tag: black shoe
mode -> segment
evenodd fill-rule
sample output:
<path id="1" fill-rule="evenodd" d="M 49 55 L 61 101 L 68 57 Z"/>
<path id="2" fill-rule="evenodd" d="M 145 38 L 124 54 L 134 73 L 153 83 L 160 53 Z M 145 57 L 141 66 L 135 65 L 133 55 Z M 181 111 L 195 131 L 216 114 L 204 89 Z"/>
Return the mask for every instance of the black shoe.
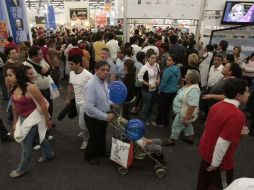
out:
<path id="1" fill-rule="evenodd" d="M 185 138 L 180 139 L 183 141 L 187 143 L 187 144 L 194 145 L 194 140 L 191 140 L 184 137 Z"/>
<path id="2" fill-rule="evenodd" d="M 2 138 L 1 139 L 2 142 L 14 142 L 14 139 L 9 135 L 7 135 Z"/>
<path id="3" fill-rule="evenodd" d="M 89 159 L 91 160 L 87 160 L 90 164 L 95 165 L 99 165 L 100 163 L 101 162 L 97 159 Z"/>
<path id="4" fill-rule="evenodd" d="M 171 140 L 167 140 L 163 142 L 162 141 L 162 146 L 175 146 L 175 141 Z"/>

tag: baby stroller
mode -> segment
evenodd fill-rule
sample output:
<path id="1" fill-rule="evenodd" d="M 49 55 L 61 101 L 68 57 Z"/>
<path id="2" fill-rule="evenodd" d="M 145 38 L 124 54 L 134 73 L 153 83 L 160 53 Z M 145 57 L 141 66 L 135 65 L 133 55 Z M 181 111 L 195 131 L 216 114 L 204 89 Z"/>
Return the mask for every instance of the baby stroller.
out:
<path id="1" fill-rule="evenodd" d="M 158 153 L 149 151 L 145 148 L 141 146 L 136 142 L 130 142 L 125 132 L 125 128 L 128 122 L 128 120 L 124 119 L 121 115 L 121 106 L 118 106 L 120 107 L 114 109 L 113 112 L 116 116 L 115 120 L 110 124 L 114 129 L 114 138 L 115 138 L 123 142 L 125 142 L 133 144 L 133 148 L 134 152 L 132 155 L 128 155 L 135 159 L 139 160 L 144 159 L 147 157 L 151 159 L 153 161 L 154 165 L 153 170 L 154 168 L 154 174 L 159 178 L 163 178 L 166 174 L 166 162 L 163 154 L 160 152 L 159 156 Z M 118 169 L 119 173 L 125 176 L 128 172 L 130 165 L 126 166 L 119 166 Z M 135 99 L 130 102 L 129 103 L 133 102 Z"/>

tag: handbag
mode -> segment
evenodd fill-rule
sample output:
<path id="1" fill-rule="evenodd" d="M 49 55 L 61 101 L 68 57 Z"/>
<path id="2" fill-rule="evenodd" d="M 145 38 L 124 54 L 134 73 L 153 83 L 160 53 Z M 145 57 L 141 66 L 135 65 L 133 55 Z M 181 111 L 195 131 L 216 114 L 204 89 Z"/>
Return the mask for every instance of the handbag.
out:
<path id="1" fill-rule="evenodd" d="M 122 141 L 112 137 L 112 141 L 111 154 L 110 159 L 115 162 L 121 166 L 125 167 L 123 168 L 128 168 L 132 165 L 133 161 L 133 145 L 132 141 L 131 143 L 122 142 Z"/>
<path id="2" fill-rule="evenodd" d="M 55 99 L 60 96 L 59 90 L 58 89 L 51 76 L 48 76 L 49 80 L 49 84 L 50 94 L 50 99 Z"/>

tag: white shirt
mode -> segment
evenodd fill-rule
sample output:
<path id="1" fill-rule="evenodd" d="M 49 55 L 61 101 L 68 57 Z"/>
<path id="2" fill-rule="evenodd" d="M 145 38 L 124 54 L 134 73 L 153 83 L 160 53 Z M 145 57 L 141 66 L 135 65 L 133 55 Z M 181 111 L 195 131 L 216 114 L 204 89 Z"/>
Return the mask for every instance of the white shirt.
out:
<path id="1" fill-rule="evenodd" d="M 208 87 L 212 87 L 213 86 L 221 80 L 222 80 L 224 76 L 223 77 L 222 71 L 224 67 L 223 65 L 218 66 L 220 67 L 215 68 L 214 64 L 210 69 L 209 73 L 208 82 Z"/>
<path id="2" fill-rule="evenodd" d="M 85 69 L 81 72 L 82 73 L 77 74 L 73 71 L 70 72 L 70 76 L 69 83 L 73 85 L 75 96 L 76 105 L 77 104 L 83 104 L 85 101 L 84 91 L 83 90 L 87 83 L 93 76 L 90 72 Z"/>
<path id="3" fill-rule="evenodd" d="M 142 51 L 146 54 L 149 49 L 153 49 L 158 57 L 159 55 L 159 50 L 156 46 L 152 45 L 147 45 L 149 46 L 144 47 Z"/>
<path id="4" fill-rule="evenodd" d="M 137 52 L 142 51 L 142 48 L 136 44 L 132 44 L 131 46 L 133 49 L 134 54 L 135 56 Z"/>
<path id="5" fill-rule="evenodd" d="M 33 76 L 34 80 L 33 81 L 40 90 L 45 90 L 49 88 L 49 85 L 50 81 L 48 77 L 49 76 L 43 76 L 36 71 L 32 65 L 32 64 L 26 61 L 22 64 L 28 66 L 30 66 L 32 68 L 33 72 Z M 33 63 L 44 68 L 49 69 L 50 67 L 47 62 L 43 59 L 39 64 Z M 34 62 L 29 58 L 27 59 L 32 62 Z"/>
<path id="6" fill-rule="evenodd" d="M 244 61 L 240 66 L 243 70 L 243 76 L 250 77 L 254 77 L 254 61 L 250 61 L 246 64 Z"/>
<path id="7" fill-rule="evenodd" d="M 146 64 L 142 66 L 139 72 L 138 76 L 138 80 L 141 82 L 145 81 L 144 80 L 143 78 L 146 71 L 148 71 L 148 78 L 149 82 L 148 80 L 149 85 L 156 87 L 156 83 L 159 75 L 159 65 L 157 63 L 152 66 L 147 62 Z M 148 90 L 150 91 L 154 91 L 157 89 L 155 88 L 151 89 Z"/>
<path id="8" fill-rule="evenodd" d="M 106 43 L 106 46 L 110 51 L 111 58 L 113 62 L 115 62 L 117 58 L 117 53 L 120 49 L 119 44 L 118 46 L 118 41 L 114 39 L 110 40 Z"/>
<path id="9" fill-rule="evenodd" d="M 203 55 L 203 59 L 199 66 L 200 73 L 201 79 L 201 87 L 203 87 L 207 86 L 208 75 L 209 71 L 210 63 L 213 57 L 213 53 L 212 52 L 208 52 L 204 54 Z"/>

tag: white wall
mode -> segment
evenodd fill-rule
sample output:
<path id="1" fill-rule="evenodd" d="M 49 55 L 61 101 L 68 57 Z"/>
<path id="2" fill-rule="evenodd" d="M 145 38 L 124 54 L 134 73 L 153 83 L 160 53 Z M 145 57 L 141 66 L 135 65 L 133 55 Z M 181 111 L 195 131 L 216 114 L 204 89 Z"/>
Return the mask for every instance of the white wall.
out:
<path id="1" fill-rule="evenodd" d="M 80 2 L 66 2 L 65 0 L 64 4 L 65 10 L 65 16 L 67 24 L 73 25 L 75 24 L 82 25 L 86 25 L 88 23 L 89 19 L 90 12 L 89 8 L 89 4 L 88 1 Z M 72 8 L 87 8 L 87 12 L 88 12 L 87 16 L 87 20 L 81 21 L 75 21 L 70 19 L 70 9 Z"/>

